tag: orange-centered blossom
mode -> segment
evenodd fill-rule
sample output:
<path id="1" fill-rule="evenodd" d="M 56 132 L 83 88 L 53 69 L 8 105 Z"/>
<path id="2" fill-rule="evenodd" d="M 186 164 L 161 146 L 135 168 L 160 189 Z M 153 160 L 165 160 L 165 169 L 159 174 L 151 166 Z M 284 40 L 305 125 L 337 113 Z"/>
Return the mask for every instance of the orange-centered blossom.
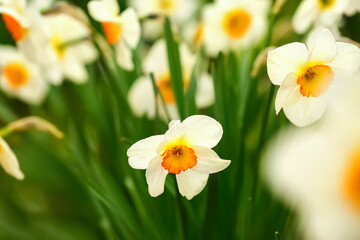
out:
<path id="1" fill-rule="evenodd" d="M 120 23 L 108 22 L 102 22 L 101 24 L 103 28 L 105 35 L 105 36 L 107 40 L 110 45 L 114 45 L 119 39 L 122 33 L 122 27 Z"/>
<path id="2" fill-rule="evenodd" d="M 224 30 L 230 38 L 238 39 L 244 36 L 250 27 L 251 23 L 251 17 L 248 12 L 242 9 L 235 9 L 226 13 L 226 14 L 223 20 L 223 28 Z"/>
<path id="3" fill-rule="evenodd" d="M 12 37 L 15 41 L 19 41 L 23 39 L 26 34 L 27 30 L 28 29 L 23 28 L 21 24 L 14 18 L 11 16 L 6 14 L 2 14 L 2 18 L 5 24 L 5 26 L 12 36 Z"/>
<path id="4" fill-rule="evenodd" d="M 300 85 L 300 93 L 304 96 L 308 97 L 312 96 L 313 97 L 317 97 L 321 94 L 327 91 L 334 78 L 334 74 L 332 70 L 329 66 L 321 64 L 311 65 L 305 66 L 298 76 L 297 80 L 297 84 Z"/>
<path id="5" fill-rule="evenodd" d="M 18 88 L 23 86 L 28 82 L 29 78 L 29 74 L 27 68 L 21 63 L 14 62 L 12 63 L 6 64 L 3 68 L 3 75 L 7 80 L 10 85 L 15 88 Z"/>
<path id="6" fill-rule="evenodd" d="M 196 165 L 197 161 L 197 157 L 193 149 L 185 145 L 173 145 L 165 150 L 161 156 L 163 156 L 163 160 L 161 164 L 169 173 L 179 174 L 182 171 L 184 171 L 191 168 Z"/>
<path id="7" fill-rule="evenodd" d="M 325 10 L 330 8 L 335 4 L 336 0 L 318 0 L 318 3 L 320 7 L 320 9 Z"/>
<path id="8" fill-rule="evenodd" d="M 359 151 L 352 156 L 352 160 L 345 173 L 344 185 L 344 191 L 346 198 L 349 202 L 356 210 L 360 212 L 360 151 Z"/>

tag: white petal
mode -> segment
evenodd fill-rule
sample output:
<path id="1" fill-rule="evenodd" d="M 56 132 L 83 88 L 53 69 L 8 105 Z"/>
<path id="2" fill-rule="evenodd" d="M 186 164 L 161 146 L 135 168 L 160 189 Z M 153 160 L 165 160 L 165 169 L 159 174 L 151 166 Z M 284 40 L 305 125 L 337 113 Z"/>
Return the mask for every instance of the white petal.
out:
<path id="1" fill-rule="evenodd" d="M 305 97 L 301 96 L 298 102 L 294 104 L 290 105 L 284 106 L 284 112 L 288 119 L 296 126 L 301 127 L 307 126 L 315 122 L 321 118 L 326 108 L 327 103 L 325 97 L 321 96 L 315 98 L 311 97 Z"/>
<path id="2" fill-rule="evenodd" d="M 79 60 L 84 63 L 90 63 L 94 61 L 98 56 L 98 53 L 94 45 L 89 41 L 85 41 L 85 42 L 80 43 L 68 48 L 67 50 L 73 52 Z"/>
<path id="3" fill-rule="evenodd" d="M 97 0 L 93 0 L 88 3 L 88 7 L 89 13 L 94 19 L 100 22 L 114 21 L 114 19 L 119 13 L 119 7 L 116 1 L 112 0 L 101 0 L 103 1 Z"/>
<path id="4" fill-rule="evenodd" d="M 168 173 L 161 165 L 162 160 L 163 159 L 159 156 L 151 160 L 148 167 L 146 171 L 146 179 L 147 181 L 149 194 L 153 197 L 156 197 L 163 193 L 164 189 L 165 180 Z"/>
<path id="5" fill-rule="evenodd" d="M 193 148 L 197 157 L 197 164 L 193 167 L 190 169 L 192 170 L 199 173 L 209 174 L 218 172 L 223 170 L 228 167 L 231 162 L 230 160 L 224 160 L 219 157 L 216 153 L 216 152 L 209 148 L 200 146 L 193 146 Z"/>
<path id="6" fill-rule="evenodd" d="M 329 29 L 324 29 L 314 36 L 314 39 L 309 39 L 307 45 L 308 43 L 309 55 L 309 61 L 319 62 L 324 63 L 328 63 L 332 61 L 334 59 L 338 52 L 336 43 L 335 39 Z"/>
<path id="7" fill-rule="evenodd" d="M 202 74 L 197 82 L 196 97 L 196 106 L 199 108 L 205 108 L 213 104 L 215 100 L 214 89 L 213 80 L 210 74 L 209 74 L 205 72 L 205 73 Z"/>
<path id="8" fill-rule="evenodd" d="M 189 144 L 192 145 L 201 146 L 205 147 L 212 148 L 218 144 L 222 137 L 223 131 L 221 124 L 214 119 L 210 117 L 203 115 L 194 115 L 185 119 L 181 124 L 183 128 L 185 135 L 184 137 Z"/>
<path id="9" fill-rule="evenodd" d="M 292 25 L 294 29 L 297 33 L 303 33 L 307 30 L 317 17 L 319 13 L 318 4 L 317 6 L 317 1 L 311 0 L 305 0 L 300 3 L 300 4 L 292 20 Z"/>
<path id="10" fill-rule="evenodd" d="M 65 58 L 63 67 L 64 75 L 68 78 L 75 83 L 80 84 L 84 83 L 87 81 L 88 77 L 87 71 L 84 65 L 77 59 L 72 54 L 68 54 Z"/>
<path id="11" fill-rule="evenodd" d="M 337 45 L 338 53 L 336 57 L 334 59 L 330 64 L 331 68 L 336 71 L 340 71 L 343 73 L 347 74 L 351 74 L 355 72 L 359 67 L 360 63 L 360 49 L 356 46 L 352 44 L 340 42 L 337 42 L 336 45 Z"/>
<path id="12" fill-rule="evenodd" d="M 272 83 L 276 85 L 280 85 L 287 75 L 292 72 L 297 72 L 302 65 L 307 61 L 308 55 L 308 51 L 305 45 L 301 43 L 295 42 L 296 43 L 291 43 L 280 47 L 273 50 L 268 53 L 267 64 L 267 69 L 269 77 Z"/>
<path id="13" fill-rule="evenodd" d="M 128 70 L 130 71 L 134 69 L 134 65 L 132 59 L 132 53 L 130 49 L 128 48 L 123 40 L 119 40 L 116 46 L 116 58 L 117 62 L 123 69 Z"/>
<path id="14" fill-rule="evenodd" d="M 132 168 L 139 169 L 146 169 L 148 166 L 150 161 L 157 156 L 157 154 L 156 150 L 158 146 L 164 139 L 164 135 L 155 135 L 157 136 L 152 136 L 137 142 L 130 147 L 127 152 L 129 164 Z"/>
<path id="15" fill-rule="evenodd" d="M 177 182 L 179 191 L 180 192 L 182 196 L 184 196 L 189 200 L 191 200 L 194 196 L 198 194 L 203 190 L 206 185 L 209 175 L 210 174 L 204 174 L 195 172 L 190 169 L 187 170 L 176 175 Z"/>
<path id="16" fill-rule="evenodd" d="M 170 128 L 166 131 L 164 140 L 159 146 L 157 150 L 158 153 L 162 154 L 164 151 L 166 146 L 167 146 L 174 143 L 178 140 L 180 140 L 184 138 L 184 131 L 182 126 L 180 122 L 179 124 L 179 121 L 175 121 Z"/>
<path id="17" fill-rule="evenodd" d="M 24 178 L 24 175 L 20 169 L 18 161 L 15 155 L 6 142 L 0 137 L 0 163 L 5 171 L 9 174 L 16 178 L 20 180 Z"/>
<path id="18" fill-rule="evenodd" d="M 159 78 L 162 77 L 162 74 L 169 74 L 168 60 L 167 57 L 166 43 L 163 39 L 159 39 L 161 40 L 156 41 L 149 51 L 145 58 L 144 59 L 143 64 L 143 68 L 146 73 L 150 73 L 153 72 L 155 76 L 155 78 Z"/>
<path id="19" fill-rule="evenodd" d="M 300 97 L 301 96 L 299 87 L 297 83 L 297 78 L 295 74 L 294 73 L 290 73 L 285 79 L 281 85 L 279 89 L 276 97 L 275 104 L 276 113 L 277 115 L 284 106 L 293 104 L 297 102 Z"/>
<path id="20" fill-rule="evenodd" d="M 153 87 L 151 80 L 147 77 L 141 77 L 135 81 L 131 87 L 128 94 L 128 101 L 131 108 L 133 112 L 136 116 L 141 117 L 145 115 L 151 119 L 155 118 L 155 112 L 156 108 L 155 97 Z"/>
<path id="21" fill-rule="evenodd" d="M 130 8 L 128 8 L 122 13 L 121 18 L 121 19 L 123 30 L 122 36 L 126 42 L 129 47 L 134 48 L 136 47 L 140 39 L 141 30 L 139 21 L 134 9 Z"/>

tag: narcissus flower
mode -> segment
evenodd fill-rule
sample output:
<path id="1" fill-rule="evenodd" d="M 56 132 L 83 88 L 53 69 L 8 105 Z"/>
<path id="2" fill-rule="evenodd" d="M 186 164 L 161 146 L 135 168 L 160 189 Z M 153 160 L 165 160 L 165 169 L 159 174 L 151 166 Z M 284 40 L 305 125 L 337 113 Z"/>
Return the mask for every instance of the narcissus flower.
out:
<path id="1" fill-rule="evenodd" d="M 122 67 L 127 70 L 132 70 L 134 67 L 132 60 L 132 54 L 131 49 L 134 49 L 137 45 L 139 41 L 141 32 L 139 23 L 138 18 L 135 12 L 132 8 L 128 8 L 120 14 L 120 10 L 118 4 L 116 0 L 93 0 L 88 3 L 88 7 L 90 15 L 97 21 L 101 23 L 107 40 L 110 45 L 114 45 L 116 49 L 116 57 L 118 64 Z"/>
<path id="2" fill-rule="evenodd" d="M 0 164 L 5 171 L 6 172 L 10 175 L 20 180 L 24 179 L 24 175 L 20 168 L 17 157 L 16 156 L 6 142 L 1 136 L 0 139 Z"/>
<path id="3" fill-rule="evenodd" d="M 130 166 L 136 169 L 146 169 L 146 177 L 149 193 L 153 198 L 163 193 L 166 176 L 170 173 L 175 174 L 178 186 L 179 192 L 189 200 L 202 191 L 206 184 L 210 173 L 215 173 L 224 169 L 230 164 L 230 160 L 222 160 L 211 148 L 215 147 L 220 140 L 223 132 L 221 124 L 208 116 L 197 115 L 186 118 L 183 122 L 178 121 L 172 121 L 169 125 L 169 130 L 163 135 L 157 135 L 139 141 L 130 147 L 127 152 Z"/>
<path id="4" fill-rule="evenodd" d="M 46 58 L 48 62 L 45 66 L 48 74 L 48 77 L 53 84 L 58 84 L 62 83 L 63 79 L 66 78 L 76 83 L 83 83 L 87 81 L 88 77 L 87 71 L 84 65 L 94 61 L 97 57 L 97 52 L 94 45 L 89 40 L 85 39 L 91 35 L 89 28 L 84 24 L 69 15 L 60 13 L 62 14 L 50 15 L 44 17 L 44 23 L 49 34 L 50 43 L 48 45 Z"/>
<path id="5" fill-rule="evenodd" d="M 19 52 L 13 47 L 7 46 L 0 46 L 0 67 L 1 75 L 0 85 L 1 89 L 9 95 L 16 97 L 28 103 L 33 104 L 37 104 L 41 103 L 44 99 L 48 91 L 48 85 L 43 78 L 41 74 L 40 70 L 38 66 L 30 62 Z"/>
<path id="6" fill-rule="evenodd" d="M 351 12 L 355 5 L 349 5 L 350 0 L 302 0 L 292 20 L 292 24 L 294 29 L 297 33 L 303 33 L 307 31 L 312 24 L 328 27 L 330 27 L 337 23 L 345 12 Z"/>
<path id="7" fill-rule="evenodd" d="M 327 101 L 326 96 L 329 89 L 334 80 L 338 77 L 346 74 L 349 75 L 356 71 L 360 64 L 360 52 L 359 48 L 351 44 L 340 42 L 336 42 L 332 34 L 328 29 L 324 29 L 308 40 L 307 45 L 300 43 L 291 43 L 278 48 L 269 52 L 268 55 L 267 66 L 269 78 L 273 84 L 280 85 L 276 98 L 275 107 L 277 115 L 283 107 L 286 116 L 292 123 L 298 126 L 305 126 L 311 124 L 319 119 L 323 114 L 326 108 Z"/>
<path id="8" fill-rule="evenodd" d="M 214 3 L 209 4 L 204 7 L 203 16 L 204 36 L 204 42 L 207 53 L 211 56 L 216 56 L 221 51 L 225 52 L 230 50 L 234 50 L 254 44 L 258 43 L 261 40 L 266 28 L 266 23 L 267 11 L 269 6 L 269 2 L 265 0 L 256 0 L 250 1 L 242 0 L 238 1 L 228 0 L 219 0 Z"/>
<path id="9" fill-rule="evenodd" d="M 164 40 L 158 40 L 153 46 L 145 58 L 142 65 L 146 74 L 154 73 L 155 78 L 155 82 L 163 97 L 170 115 L 171 119 L 177 119 L 179 118 L 176 106 L 175 98 L 170 79 L 170 73 L 167 56 L 166 48 L 166 44 Z M 133 112 L 138 116 L 146 115 L 150 118 L 154 118 L 156 114 L 156 100 L 158 103 L 160 116 L 166 119 L 160 100 L 155 98 L 152 82 L 149 76 L 144 76 L 136 80 L 129 90 L 128 100 Z M 197 107 L 204 108 L 211 105 L 214 101 L 214 93 L 212 80 L 210 75 L 205 72 L 203 72 L 197 81 L 196 102 Z M 185 44 L 181 44 L 179 51 L 183 70 L 183 79 L 184 90 L 186 91 L 190 83 L 191 72 L 197 58 L 192 54 Z"/>

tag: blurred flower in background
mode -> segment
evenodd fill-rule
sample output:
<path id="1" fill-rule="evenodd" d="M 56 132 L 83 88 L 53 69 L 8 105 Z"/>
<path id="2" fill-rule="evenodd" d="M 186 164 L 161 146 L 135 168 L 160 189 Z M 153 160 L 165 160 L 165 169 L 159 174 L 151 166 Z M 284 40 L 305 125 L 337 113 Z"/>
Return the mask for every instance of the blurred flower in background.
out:
<path id="1" fill-rule="evenodd" d="M 201 192 L 205 186 L 208 180 L 209 174 L 219 172 L 229 166 L 230 161 L 220 159 L 216 153 L 211 148 L 215 147 L 221 139 L 223 132 L 221 124 L 208 116 L 196 115 L 186 118 L 183 122 L 173 120 L 169 125 L 169 130 L 163 135 L 157 135 L 139 141 L 130 147 L 127 152 L 130 166 L 136 169 L 146 169 L 146 177 L 149 193 L 153 198 L 163 193 L 166 177 L 169 173 L 176 174 L 176 178 L 178 186 L 179 192 L 189 200 Z"/>
<path id="2" fill-rule="evenodd" d="M 351 44 L 340 42 L 336 42 L 329 29 L 324 29 L 315 35 L 307 41 L 307 45 L 300 43 L 293 43 L 285 45 L 269 52 L 267 64 L 269 77 L 273 84 L 280 85 L 275 102 L 275 107 L 277 115 L 283 107 L 286 116 L 292 123 L 300 127 L 309 125 L 321 118 L 326 108 L 326 94 L 335 79 L 337 82 L 340 75 L 344 73 L 351 74 L 359 68 L 360 64 L 360 51 L 358 47 Z"/>
<path id="3" fill-rule="evenodd" d="M 97 21 L 101 23 L 107 40 L 110 45 L 114 45 L 116 50 L 116 58 L 118 65 L 127 70 L 132 70 L 134 67 L 132 59 L 132 51 L 137 45 L 139 41 L 141 32 L 140 31 L 140 25 L 135 11 L 131 8 L 126 9 L 120 15 L 120 10 L 118 5 L 115 0 L 93 0 L 88 3 L 88 8 L 91 16 Z"/>
<path id="4" fill-rule="evenodd" d="M 148 74 L 153 73 L 155 78 L 155 83 L 159 90 L 164 100 L 171 119 L 179 119 L 174 93 L 172 88 L 170 72 L 167 55 L 166 44 L 164 40 L 158 40 L 149 51 L 143 61 L 143 67 L 145 72 L 148 76 L 144 76 L 139 78 L 134 82 L 129 91 L 128 98 L 131 108 L 137 116 L 141 116 L 146 115 L 150 118 L 155 118 L 156 114 L 156 104 L 160 105 L 159 113 L 162 118 L 166 119 L 165 109 L 162 106 L 160 98 L 156 99 L 151 79 Z M 203 71 L 203 73 L 196 79 L 197 83 L 197 89 L 195 98 L 197 107 L 200 108 L 204 108 L 210 106 L 214 101 L 214 94 L 212 78 L 207 72 Z M 182 65 L 183 83 L 185 92 L 189 86 L 191 78 L 191 74 L 196 62 L 196 56 L 192 54 L 185 44 L 180 45 L 179 52 Z"/>
<path id="5" fill-rule="evenodd" d="M 42 76 L 41 72 L 40 67 L 26 59 L 24 55 L 15 48 L 10 46 L 0 46 L 0 66 L 1 76 L 0 83 L 1 89 L 9 95 L 16 97 L 27 103 L 32 104 L 40 104 L 45 98 L 47 94 L 48 90 L 48 84 Z"/>
<path id="6" fill-rule="evenodd" d="M 5 171 L 10 175 L 20 180 L 24 179 L 24 175 L 20 168 L 17 157 L 16 156 L 8 145 L 2 137 L 0 137 L 0 164 Z"/>

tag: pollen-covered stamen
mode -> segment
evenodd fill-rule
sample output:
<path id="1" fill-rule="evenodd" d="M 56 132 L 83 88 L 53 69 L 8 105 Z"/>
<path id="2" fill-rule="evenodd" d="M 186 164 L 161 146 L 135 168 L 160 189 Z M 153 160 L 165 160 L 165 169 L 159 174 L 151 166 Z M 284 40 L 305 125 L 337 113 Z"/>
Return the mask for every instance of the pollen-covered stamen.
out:
<path id="1" fill-rule="evenodd" d="M 235 9 L 226 13 L 226 14 L 223 20 L 223 28 L 224 30 L 230 38 L 235 38 L 235 39 L 243 37 L 249 29 L 252 21 L 250 14 L 245 10 L 241 9 Z"/>
<path id="2" fill-rule="evenodd" d="M 184 171 L 191 168 L 197 164 L 197 157 L 193 149 L 184 145 L 175 145 L 165 150 L 161 156 L 163 156 L 163 160 L 161 164 L 169 173 L 179 174 L 182 171 Z"/>
<path id="3" fill-rule="evenodd" d="M 24 86 L 28 81 L 29 79 L 29 74 L 27 68 L 21 63 L 14 62 L 12 63 L 6 64 L 3 68 L 3 75 L 8 82 L 12 87 L 17 88 Z"/>
<path id="4" fill-rule="evenodd" d="M 312 96 L 313 97 L 317 97 L 328 90 L 329 86 L 332 82 L 334 77 L 334 73 L 330 67 L 326 65 L 318 64 L 319 65 L 314 65 L 304 68 L 304 69 L 298 77 L 297 82 L 300 86 L 300 93 L 304 96 L 308 97 Z"/>
<path id="5" fill-rule="evenodd" d="M 119 39 L 122 33 L 122 27 L 120 23 L 108 22 L 103 22 L 101 23 L 107 40 L 110 45 L 114 45 Z"/>
<path id="6" fill-rule="evenodd" d="M 19 41 L 23 39 L 25 36 L 27 32 L 27 29 L 23 28 L 21 24 L 14 18 L 11 16 L 6 14 L 2 14 L 2 18 L 7 29 L 10 33 L 12 37 L 15 41 Z"/>
<path id="7" fill-rule="evenodd" d="M 350 164 L 346 170 L 345 173 L 344 183 L 343 188 L 345 196 L 348 201 L 356 210 L 360 212 L 360 151 L 357 152 L 357 153 L 353 155 Z"/>
<path id="8" fill-rule="evenodd" d="M 336 0 L 318 0 L 318 3 L 321 9 L 324 10 L 331 8 L 334 4 L 335 4 Z"/>

